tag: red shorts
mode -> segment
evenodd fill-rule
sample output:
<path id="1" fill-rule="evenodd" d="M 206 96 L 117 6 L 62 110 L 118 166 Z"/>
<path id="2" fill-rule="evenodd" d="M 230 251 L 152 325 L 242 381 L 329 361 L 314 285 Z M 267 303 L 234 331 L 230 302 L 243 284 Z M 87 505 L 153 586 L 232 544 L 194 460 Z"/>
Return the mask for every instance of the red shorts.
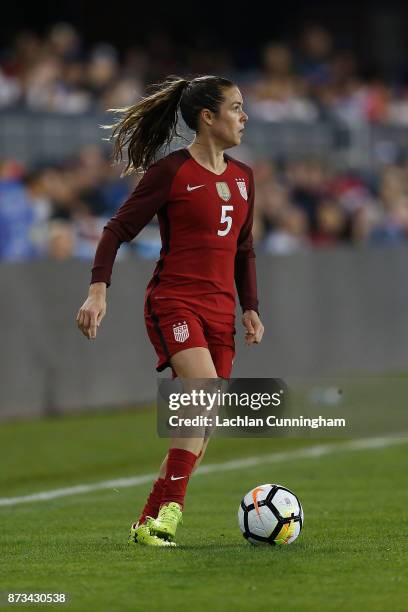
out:
<path id="1" fill-rule="evenodd" d="M 163 313 L 153 312 L 149 313 L 145 311 L 145 321 L 148 334 L 158 357 L 156 369 L 159 373 L 167 367 L 171 367 L 170 357 L 182 350 L 195 347 L 206 347 L 210 352 L 218 376 L 226 379 L 230 378 L 235 352 L 235 328 L 233 324 L 209 320 L 197 312 L 193 312 L 181 304 L 179 308 L 173 304 L 169 312 Z M 177 376 L 172 367 L 173 378 Z"/>

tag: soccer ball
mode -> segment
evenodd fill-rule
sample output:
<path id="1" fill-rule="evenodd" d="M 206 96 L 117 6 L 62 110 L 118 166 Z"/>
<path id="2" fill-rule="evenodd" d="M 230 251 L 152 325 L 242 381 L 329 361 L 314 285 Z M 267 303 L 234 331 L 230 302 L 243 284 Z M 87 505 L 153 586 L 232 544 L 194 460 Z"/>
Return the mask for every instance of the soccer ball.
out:
<path id="1" fill-rule="evenodd" d="M 255 545 L 267 544 L 272 545 L 290 544 L 298 537 L 303 526 L 304 516 L 301 504 L 296 495 L 284 486 L 277 484 L 265 484 L 256 487 L 247 493 L 241 502 L 238 511 L 238 522 L 244 537 L 251 543 Z"/>

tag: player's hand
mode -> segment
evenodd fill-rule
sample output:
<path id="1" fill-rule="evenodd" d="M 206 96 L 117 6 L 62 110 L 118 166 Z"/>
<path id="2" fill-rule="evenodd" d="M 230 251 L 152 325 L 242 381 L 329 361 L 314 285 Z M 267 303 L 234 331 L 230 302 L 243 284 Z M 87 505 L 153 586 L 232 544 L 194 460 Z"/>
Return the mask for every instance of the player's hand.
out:
<path id="1" fill-rule="evenodd" d="M 254 344 L 260 343 L 262 339 L 264 331 L 264 326 L 260 320 L 259 316 L 256 311 L 251 310 L 247 310 L 243 313 L 242 320 L 243 324 L 246 329 L 245 342 L 247 346 Z"/>
<path id="2" fill-rule="evenodd" d="M 97 330 L 106 312 L 106 283 L 95 283 L 90 286 L 88 298 L 86 300 L 79 310 L 76 320 L 78 327 L 88 339 L 95 339 L 96 337 Z"/>

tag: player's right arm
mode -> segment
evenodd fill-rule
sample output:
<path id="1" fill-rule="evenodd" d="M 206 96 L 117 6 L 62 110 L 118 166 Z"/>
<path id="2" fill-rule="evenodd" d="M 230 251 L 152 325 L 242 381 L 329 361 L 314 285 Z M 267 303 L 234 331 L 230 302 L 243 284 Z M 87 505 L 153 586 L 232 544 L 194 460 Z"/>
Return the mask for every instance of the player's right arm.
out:
<path id="1" fill-rule="evenodd" d="M 90 285 L 88 296 L 84 303 L 81 307 L 79 311 L 76 319 L 78 327 L 88 339 L 95 339 L 96 337 L 97 330 L 106 312 L 106 296 L 107 286 L 105 282 L 97 282 Z"/>
<path id="2" fill-rule="evenodd" d="M 79 310 L 76 320 L 78 328 L 89 339 L 95 339 L 98 328 L 106 312 L 106 300 L 107 288 L 110 284 L 113 265 L 119 248 L 122 243 L 131 241 L 151 220 L 168 198 L 172 180 L 171 174 L 163 160 L 149 168 L 131 195 L 122 205 L 105 227 L 97 247 L 93 266 L 91 283 L 87 298 Z"/>

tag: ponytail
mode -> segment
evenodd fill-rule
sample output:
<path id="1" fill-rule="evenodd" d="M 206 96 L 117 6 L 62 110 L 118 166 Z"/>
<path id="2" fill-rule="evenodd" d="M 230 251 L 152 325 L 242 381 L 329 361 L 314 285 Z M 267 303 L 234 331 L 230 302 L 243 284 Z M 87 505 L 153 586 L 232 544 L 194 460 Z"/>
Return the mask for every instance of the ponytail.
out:
<path id="1" fill-rule="evenodd" d="M 112 129 L 111 138 L 115 139 L 113 154 L 114 161 L 120 163 L 123 159 L 123 150 L 127 148 L 127 165 L 122 175 L 128 175 L 135 171 L 147 169 L 156 159 L 157 153 L 163 145 L 169 146 L 174 136 L 178 135 L 177 130 L 178 109 L 183 92 L 188 86 L 190 82 L 185 79 L 177 77 L 170 77 L 158 86 L 154 86 L 153 92 L 132 106 L 122 109 L 109 109 L 113 112 L 123 113 L 122 118 L 112 126 L 104 126 Z"/>
<path id="2" fill-rule="evenodd" d="M 127 164 L 123 176 L 138 170 L 146 170 L 156 159 L 156 155 L 163 145 L 169 146 L 174 136 L 178 136 L 177 129 L 178 112 L 179 108 L 184 121 L 192 131 L 198 132 L 200 111 L 205 108 L 217 114 L 224 99 L 224 90 L 235 85 L 232 81 L 221 77 L 206 75 L 189 80 L 175 76 L 169 77 L 162 84 L 154 86 L 152 93 L 132 106 L 124 109 L 111 109 L 112 112 L 123 113 L 122 118 L 112 126 L 104 126 L 112 129 L 112 136 L 115 140 L 113 155 L 115 161 L 119 163 L 123 160 L 123 151 L 127 148 Z"/>

